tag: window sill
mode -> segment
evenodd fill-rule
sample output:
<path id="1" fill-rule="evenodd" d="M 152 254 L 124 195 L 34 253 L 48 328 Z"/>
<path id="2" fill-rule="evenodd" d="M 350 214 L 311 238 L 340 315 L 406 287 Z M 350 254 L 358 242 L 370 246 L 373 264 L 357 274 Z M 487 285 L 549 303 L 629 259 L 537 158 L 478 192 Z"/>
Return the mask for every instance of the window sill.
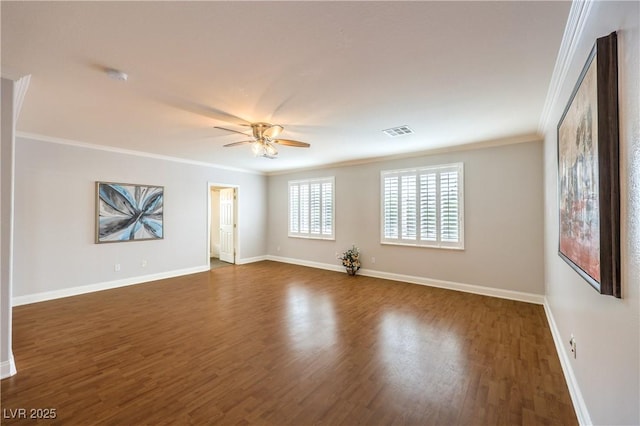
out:
<path id="1" fill-rule="evenodd" d="M 289 238 L 305 239 L 310 240 L 320 240 L 331 241 L 335 241 L 335 237 L 312 236 L 292 235 L 288 235 Z"/>
<path id="2" fill-rule="evenodd" d="M 399 242 L 395 242 L 381 241 L 380 244 L 382 245 L 401 246 L 419 248 L 441 249 L 446 250 L 461 251 L 465 250 L 464 246 L 459 247 L 455 246 L 428 245 L 426 244 L 415 244 Z"/>

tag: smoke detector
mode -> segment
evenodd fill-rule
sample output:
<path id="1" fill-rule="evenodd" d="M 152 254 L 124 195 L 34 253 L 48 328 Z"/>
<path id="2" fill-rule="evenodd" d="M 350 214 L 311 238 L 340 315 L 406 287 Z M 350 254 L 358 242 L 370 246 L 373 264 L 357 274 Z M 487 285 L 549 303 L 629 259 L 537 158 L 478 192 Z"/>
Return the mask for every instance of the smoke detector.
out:
<path id="1" fill-rule="evenodd" d="M 108 69 L 107 68 L 106 73 L 108 77 L 114 80 L 121 81 L 127 81 L 128 77 L 128 75 L 122 71 L 114 69 Z"/>

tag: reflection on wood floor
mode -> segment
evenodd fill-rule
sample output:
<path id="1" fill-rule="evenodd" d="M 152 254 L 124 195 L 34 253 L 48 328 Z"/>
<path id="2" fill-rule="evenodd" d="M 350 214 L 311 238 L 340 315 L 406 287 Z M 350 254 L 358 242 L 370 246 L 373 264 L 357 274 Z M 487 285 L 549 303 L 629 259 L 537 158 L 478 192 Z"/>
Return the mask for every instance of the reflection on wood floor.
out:
<path id="1" fill-rule="evenodd" d="M 81 425 L 96 424 L 260 424 L 264 425 L 355 424 L 477 425 L 482 424 L 577 424 L 575 416 L 542 306 L 390 281 L 271 262 L 220 268 L 213 271 L 14 308 L 14 353 L 19 374 L 2 381 L 2 410 L 21 408 L 55 408 L 57 418 L 49 424 Z"/>

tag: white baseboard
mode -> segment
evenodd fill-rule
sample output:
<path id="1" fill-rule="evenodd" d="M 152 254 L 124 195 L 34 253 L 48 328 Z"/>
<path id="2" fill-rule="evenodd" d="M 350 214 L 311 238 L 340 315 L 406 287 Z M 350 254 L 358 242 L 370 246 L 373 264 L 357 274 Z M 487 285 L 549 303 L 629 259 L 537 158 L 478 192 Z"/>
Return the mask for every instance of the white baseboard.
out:
<path id="1" fill-rule="evenodd" d="M 252 263 L 267 260 L 267 256 L 256 256 L 258 257 L 245 258 L 236 260 L 236 264 L 240 265 Z"/>
<path id="2" fill-rule="evenodd" d="M 67 297 L 89 293 L 148 282 L 163 279 L 202 272 L 209 271 L 211 266 L 207 265 L 196 267 L 134 277 L 118 280 L 87 285 L 21 296 L 13 297 L 12 302 L 13 306 L 17 306 L 35 303 Z"/>
<path id="3" fill-rule="evenodd" d="M 415 276 L 405 275 L 367 269 L 360 269 L 358 273 L 361 275 L 378 278 L 447 289 L 488 296 L 543 305 L 545 296 L 537 294 L 514 291 L 482 286 L 447 281 Z M 269 255 L 266 259 L 274 261 L 340 272 L 345 272 L 344 268 L 339 265 L 329 264 L 297 259 Z"/>
<path id="4" fill-rule="evenodd" d="M 268 255 L 266 260 L 269 260 L 278 262 L 310 267 L 314 268 L 327 270 L 339 272 L 345 272 L 344 268 L 337 265 L 328 264 L 317 262 L 299 259 L 284 257 Z"/>
<path id="5" fill-rule="evenodd" d="M 556 323 L 547 300 L 545 296 L 544 303 L 544 308 L 553 338 L 568 388 L 571 399 L 580 425 L 591 425 L 593 424 L 572 367 L 571 362 L 571 358 L 565 349 L 566 347 Z"/>
<path id="6" fill-rule="evenodd" d="M 12 376 L 16 374 L 17 372 L 13 355 L 11 353 L 9 360 L 0 362 L 0 379 L 4 379 Z"/>
<path id="7" fill-rule="evenodd" d="M 125 279 L 93 284 L 27 295 L 15 297 L 12 298 L 12 306 L 17 306 L 35 303 L 67 297 L 99 291 L 143 283 L 163 279 L 202 272 L 209 271 L 211 266 L 205 264 L 204 266 L 189 268 L 154 274 L 133 277 Z M 257 262 L 267 260 L 267 256 L 258 256 L 256 257 L 238 259 L 236 263 L 239 265 Z"/>

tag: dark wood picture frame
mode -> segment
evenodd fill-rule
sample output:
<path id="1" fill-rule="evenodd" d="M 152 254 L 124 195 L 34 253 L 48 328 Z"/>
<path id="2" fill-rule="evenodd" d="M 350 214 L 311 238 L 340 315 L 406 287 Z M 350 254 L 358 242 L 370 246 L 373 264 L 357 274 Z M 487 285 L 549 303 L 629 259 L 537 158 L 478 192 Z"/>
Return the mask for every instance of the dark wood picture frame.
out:
<path id="1" fill-rule="evenodd" d="M 620 208 L 619 151 L 617 37 L 615 31 L 607 36 L 598 38 L 588 58 L 558 125 L 558 178 L 559 234 L 558 253 L 572 268 L 600 293 L 621 298 L 620 257 Z"/>

